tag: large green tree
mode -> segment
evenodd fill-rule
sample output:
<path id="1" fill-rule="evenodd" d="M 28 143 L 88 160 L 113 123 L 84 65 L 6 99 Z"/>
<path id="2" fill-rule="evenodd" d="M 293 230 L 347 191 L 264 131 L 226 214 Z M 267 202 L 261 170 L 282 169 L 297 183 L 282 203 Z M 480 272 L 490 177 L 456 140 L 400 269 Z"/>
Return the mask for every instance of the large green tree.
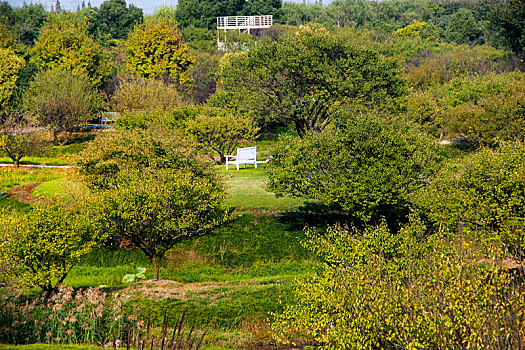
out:
<path id="1" fill-rule="evenodd" d="M 88 31 L 88 22 L 86 17 L 80 14 L 69 14 L 59 13 L 53 15 L 47 20 L 33 49 L 32 61 L 44 69 L 48 69 L 59 67 L 68 70 L 74 70 L 77 74 L 82 75 L 88 78 L 94 86 L 99 87 L 103 85 L 109 74 L 109 67 L 107 57 L 102 46 L 89 36 Z"/>
<path id="2" fill-rule="evenodd" d="M 500 44 L 508 48 L 518 54 L 523 54 L 525 46 L 525 0 L 508 0 L 499 2 L 496 7 L 491 13 L 489 17 L 490 23 L 490 28 L 493 32 L 494 40 L 496 44 Z"/>
<path id="3" fill-rule="evenodd" d="M 176 18 L 181 27 L 187 27 L 192 25 L 199 28 L 203 28 L 214 29 L 216 22 L 216 18 L 220 16 L 235 16 L 241 12 L 245 4 L 245 0 L 217 0 L 211 1 L 189 0 L 180 0 L 176 9 Z"/>
<path id="4" fill-rule="evenodd" d="M 188 70 L 193 62 L 193 58 L 189 51 L 189 49 L 175 23 L 168 18 L 164 17 L 151 18 L 143 24 L 136 27 L 130 34 L 127 43 L 128 56 L 127 67 L 130 72 L 141 75 L 147 78 L 165 75 L 169 76 L 177 82 L 181 84 L 188 83 L 191 79 L 188 74 Z"/>
<path id="5" fill-rule="evenodd" d="M 186 237 L 203 233 L 227 219 L 228 213 L 222 205 L 224 197 L 223 183 L 211 163 L 202 159 L 177 135 L 159 130 L 122 131 L 117 135 L 102 135 L 89 145 L 79 158 L 80 172 L 89 186 L 97 191 L 93 206 L 99 209 L 98 219 L 99 229 L 110 234 L 111 238 L 129 240 L 136 248 L 141 249 L 153 264 L 153 274 L 155 279 L 159 279 L 159 264 L 166 251 Z"/>
<path id="6" fill-rule="evenodd" d="M 91 30 L 92 34 L 108 35 L 114 39 L 126 39 L 129 33 L 133 28 L 136 25 L 141 23 L 143 19 L 142 9 L 138 8 L 133 5 L 126 6 L 126 0 L 107 0 L 101 4 L 100 9 L 95 9 L 93 14 L 90 19 L 92 26 Z"/>
<path id="7" fill-rule="evenodd" d="M 404 93 L 404 82 L 400 75 L 400 71 L 395 62 L 383 58 L 375 52 L 351 45 L 346 40 L 323 29 L 317 30 L 307 28 L 292 35 L 284 36 L 280 41 L 260 40 L 250 51 L 225 56 L 219 74 L 219 83 L 217 96 L 226 96 L 227 99 L 240 101 L 260 115 L 273 120 L 282 120 L 293 124 L 302 138 L 310 131 L 322 131 L 333 119 L 334 114 L 344 102 L 365 103 L 377 102 L 385 105 Z"/>
<path id="8" fill-rule="evenodd" d="M 439 159 L 437 145 L 434 139 L 421 132 L 418 126 L 407 121 L 394 119 L 387 120 L 379 116 L 368 115 L 350 116 L 340 128 L 326 130 L 320 133 L 308 133 L 304 138 L 290 137 L 284 139 L 273 153 L 275 161 L 268 164 L 269 182 L 269 189 L 279 195 L 288 195 L 319 201 L 324 204 L 336 206 L 348 214 L 357 223 L 376 221 L 383 217 L 393 224 L 406 215 L 409 204 L 409 193 L 414 189 L 424 184 Z"/>

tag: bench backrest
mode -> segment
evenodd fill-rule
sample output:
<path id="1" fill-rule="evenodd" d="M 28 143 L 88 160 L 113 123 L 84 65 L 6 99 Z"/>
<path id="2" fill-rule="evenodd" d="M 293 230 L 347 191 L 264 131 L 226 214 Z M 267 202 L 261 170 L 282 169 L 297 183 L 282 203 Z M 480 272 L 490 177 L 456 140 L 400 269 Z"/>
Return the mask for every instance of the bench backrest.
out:
<path id="1" fill-rule="evenodd" d="M 255 161 L 256 159 L 256 146 L 252 146 L 254 147 L 237 148 L 237 162 L 242 163 L 246 161 Z"/>

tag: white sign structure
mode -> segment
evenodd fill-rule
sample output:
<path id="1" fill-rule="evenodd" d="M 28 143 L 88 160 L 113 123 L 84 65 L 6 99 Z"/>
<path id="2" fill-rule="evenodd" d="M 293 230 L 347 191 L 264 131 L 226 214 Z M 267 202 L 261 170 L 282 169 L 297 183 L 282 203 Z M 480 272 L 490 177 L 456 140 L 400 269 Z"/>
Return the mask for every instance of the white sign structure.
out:
<path id="1" fill-rule="evenodd" d="M 260 16 L 237 16 L 217 17 L 217 46 L 219 50 L 226 50 L 226 34 L 228 31 L 235 30 L 241 33 L 246 33 L 251 34 L 255 31 L 258 31 L 269 28 L 273 25 L 273 15 L 262 15 Z"/>

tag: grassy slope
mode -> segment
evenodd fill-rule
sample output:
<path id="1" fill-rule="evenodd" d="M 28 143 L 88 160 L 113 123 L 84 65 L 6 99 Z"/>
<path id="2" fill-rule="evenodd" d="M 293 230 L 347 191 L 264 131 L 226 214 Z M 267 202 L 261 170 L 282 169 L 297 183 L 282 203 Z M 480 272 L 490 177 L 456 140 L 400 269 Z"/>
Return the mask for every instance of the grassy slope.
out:
<path id="1" fill-rule="evenodd" d="M 314 271 L 314 264 L 299 242 L 304 235 L 302 223 L 298 225 L 293 211 L 303 204 L 303 200 L 287 198 L 277 198 L 265 189 L 267 177 L 263 167 L 227 171 L 222 167 L 228 187 L 227 204 L 235 208 L 238 215 L 235 220 L 214 230 L 211 235 L 192 237 L 167 254 L 161 270 L 161 278 L 189 285 L 189 291 L 183 296 L 155 300 L 140 294 L 136 295 L 136 300 L 129 306 L 140 315 L 159 315 L 166 309 L 172 313 L 179 313 L 188 308 L 188 320 L 196 322 L 198 326 L 214 327 L 216 335 L 225 330 L 223 345 L 240 335 L 236 333 L 242 330 L 244 323 L 267 319 L 271 313 L 281 310 L 283 302 L 291 298 L 291 281 Z M 128 273 L 134 273 L 137 267 L 148 267 L 147 278 L 152 278 L 150 264 L 140 251 L 114 250 L 105 249 L 92 252 L 70 272 L 64 284 L 76 287 L 84 287 L 104 285 L 119 290 L 124 287 L 122 277 Z M 6 188 L 16 185 L 34 182 L 43 182 L 32 194 L 41 197 L 61 196 L 67 194 L 70 183 L 67 172 L 44 169 L 32 170 L 12 170 L 11 175 L 5 175 L 0 183 Z M 262 143 L 262 153 L 266 154 L 273 140 Z M 18 204 L 0 202 L 0 206 Z M 213 288 L 200 289 L 211 284 Z M 278 215 L 266 214 L 285 213 Z"/>

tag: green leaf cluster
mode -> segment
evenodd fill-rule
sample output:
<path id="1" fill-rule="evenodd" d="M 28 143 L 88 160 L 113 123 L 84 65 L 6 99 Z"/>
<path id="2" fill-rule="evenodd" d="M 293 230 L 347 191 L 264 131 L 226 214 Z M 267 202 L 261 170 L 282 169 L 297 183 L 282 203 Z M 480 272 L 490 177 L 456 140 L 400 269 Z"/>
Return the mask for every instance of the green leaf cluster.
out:
<path id="1" fill-rule="evenodd" d="M 456 349 L 513 348 L 519 345 L 523 336 L 525 296 L 511 273 L 497 265 L 483 265 L 476 254 L 461 243 L 452 244 L 438 235 L 428 235 L 420 219 L 413 215 L 409 224 L 395 234 L 389 231 L 384 224 L 358 232 L 340 227 L 333 227 L 324 235 L 309 232 L 309 239 L 305 244 L 322 258 L 323 264 L 318 273 L 299 282 L 294 291 L 296 302 L 277 315 L 272 327 L 276 338 L 286 344 L 305 342 L 327 349 Z"/>
<path id="2" fill-rule="evenodd" d="M 65 14 L 59 13 L 51 16 L 47 19 L 36 42 L 32 52 L 31 60 L 38 65 L 45 69 L 49 69 L 59 67 L 63 69 L 75 71 L 77 74 L 88 78 L 94 86 L 99 87 L 103 85 L 108 77 L 110 72 L 108 62 L 108 58 L 102 46 L 89 36 L 88 31 L 88 18 L 81 14 Z"/>
<path id="3" fill-rule="evenodd" d="M 517 256 L 525 255 L 524 245 L 525 233 L 525 145 L 519 144 L 504 144 L 499 148 L 495 150 L 484 149 L 478 152 L 450 162 L 444 165 L 443 169 L 437 173 L 428 186 L 416 193 L 414 201 L 435 225 L 447 230 L 450 234 L 472 238 L 483 244 L 504 248 L 501 253 L 510 253 Z"/>
<path id="4" fill-rule="evenodd" d="M 339 129 L 327 130 L 322 133 L 309 134 L 303 139 L 291 137 L 282 139 L 274 154 L 275 162 L 268 163 L 269 189 L 279 195 L 290 195 L 320 201 L 325 204 L 336 205 L 349 214 L 357 221 L 364 222 L 385 217 L 393 223 L 405 215 L 409 201 L 409 193 L 426 182 L 434 170 L 441 157 L 435 140 L 428 136 L 416 125 L 401 119 L 393 119 L 389 120 L 365 114 L 352 116 Z"/>
<path id="5" fill-rule="evenodd" d="M 1 221 L 1 229 L 2 237 L 0 249 L 4 255 L 9 257 L 11 264 L 15 266 L 15 275 L 10 277 L 20 282 L 25 282 L 32 286 L 37 286 L 50 293 L 58 288 L 74 265 L 97 244 L 97 240 L 87 224 L 89 215 L 87 211 L 83 211 L 78 208 L 70 207 L 54 204 L 35 203 L 32 210 L 27 214 L 17 214 L 3 215 Z"/>
<path id="6" fill-rule="evenodd" d="M 130 72 L 136 74 L 141 75 L 147 78 L 165 75 L 171 77 L 178 83 L 183 85 L 191 83 L 191 78 L 187 73 L 194 60 L 189 51 L 189 49 L 175 23 L 167 18 L 160 17 L 150 19 L 144 23 L 135 27 L 129 35 L 126 45 L 128 52 L 127 63 L 127 67 Z"/>

